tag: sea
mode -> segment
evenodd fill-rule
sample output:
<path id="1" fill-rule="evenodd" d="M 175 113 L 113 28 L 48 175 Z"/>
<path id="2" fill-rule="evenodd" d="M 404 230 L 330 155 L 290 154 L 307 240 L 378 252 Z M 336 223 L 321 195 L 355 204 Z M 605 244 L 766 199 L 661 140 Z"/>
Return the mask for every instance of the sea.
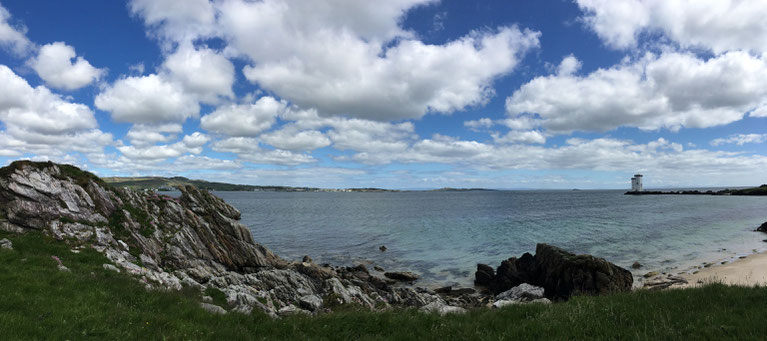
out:
<path id="1" fill-rule="evenodd" d="M 256 241 L 288 260 L 299 260 L 307 254 L 318 264 L 328 263 L 337 266 L 364 264 L 371 269 L 376 265 L 388 271 L 412 271 L 422 276 L 419 285 L 435 287 L 446 285 L 471 285 L 477 262 L 498 266 L 502 260 L 528 252 L 534 253 L 537 243 L 548 243 L 578 254 L 589 254 L 604 258 L 633 272 L 635 279 L 650 271 L 676 273 L 694 271 L 704 263 L 728 262 L 743 256 L 767 250 L 767 235 L 753 230 L 767 219 L 767 197 L 684 195 L 624 195 L 624 190 L 526 190 L 522 191 L 436 191 L 339 193 L 333 192 L 213 192 L 241 211 L 243 224 L 250 229 Z M 635 261 L 643 265 L 641 269 L 629 269 Z"/>

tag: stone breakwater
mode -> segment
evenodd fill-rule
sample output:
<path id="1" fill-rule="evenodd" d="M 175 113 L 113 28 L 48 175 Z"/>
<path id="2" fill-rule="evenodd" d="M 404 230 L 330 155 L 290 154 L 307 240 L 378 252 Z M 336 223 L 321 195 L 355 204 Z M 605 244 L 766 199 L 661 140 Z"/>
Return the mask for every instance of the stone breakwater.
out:
<path id="1" fill-rule="evenodd" d="M 187 286 L 201 289 L 216 288 L 225 294 L 229 310 L 248 313 L 256 309 L 273 316 L 301 313 L 312 314 L 326 312 L 339 305 L 356 304 L 372 309 L 386 309 L 393 306 L 418 307 L 422 310 L 441 314 L 463 312 L 465 308 L 533 302 L 549 302 L 543 296 L 558 299 L 567 297 L 562 292 L 577 289 L 585 293 L 603 293 L 607 277 L 617 275 L 619 286 L 632 278 L 616 269 L 624 270 L 602 260 L 584 262 L 579 258 L 560 250 L 539 249 L 531 266 L 527 254 L 518 260 L 512 258 L 502 263 L 497 272 L 487 265 L 484 274 L 477 273 L 477 283 L 491 288 L 478 291 L 472 288 L 443 288 L 432 290 L 400 283 L 416 281 L 417 275 L 407 272 L 389 272 L 384 279 L 370 273 L 364 265 L 341 267 L 314 264 L 308 256 L 300 262 L 289 262 L 254 241 L 250 231 L 240 223 L 240 212 L 216 196 L 192 186 L 180 186 L 181 196 L 176 198 L 151 192 L 109 186 L 96 176 L 69 165 L 23 161 L 18 161 L 0 170 L 0 230 L 18 233 L 36 230 L 69 244 L 74 249 L 91 247 L 104 254 L 114 264 L 104 264 L 104 269 L 124 271 L 137 277 L 150 289 L 177 290 Z M 203 308 L 219 313 L 227 311 L 206 303 Z M 492 281 L 480 284 L 483 274 Z"/>

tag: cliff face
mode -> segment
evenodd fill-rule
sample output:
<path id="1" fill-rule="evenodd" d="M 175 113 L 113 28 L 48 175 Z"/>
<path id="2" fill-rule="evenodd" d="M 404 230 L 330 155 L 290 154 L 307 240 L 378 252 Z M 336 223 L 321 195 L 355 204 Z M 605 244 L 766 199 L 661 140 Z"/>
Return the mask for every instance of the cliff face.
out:
<path id="1" fill-rule="evenodd" d="M 428 291 L 392 286 L 384 280 L 370 275 L 364 267 L 350 268 L 321 267 L 309 262 L 298 263 L 285 261 L 254 241 L 249 230 L 239 222 L 241 212 L 213 195 L 192 186 L 181 187 L 182 197 L 175 198 L 155 193 L 110 187 L 94 175 L 67 165 L 18 161 L 0 170 L 0 229 L 20 233 L 30 230 L 38 230 L 76 246 L 90 246 L 102 252 L 119 267 L 137 276 L 150 287 L 180 289 L 183 284 L 200 288 L 214 287 L 223 291 L 233 309 L 244 312 L 257 308 L 272 314 L 322 311 L 326 304 L 358 303 L 371 308 L 393 304 L 420 306 L 429 304 L 446 305 L 445 299 Z"/>

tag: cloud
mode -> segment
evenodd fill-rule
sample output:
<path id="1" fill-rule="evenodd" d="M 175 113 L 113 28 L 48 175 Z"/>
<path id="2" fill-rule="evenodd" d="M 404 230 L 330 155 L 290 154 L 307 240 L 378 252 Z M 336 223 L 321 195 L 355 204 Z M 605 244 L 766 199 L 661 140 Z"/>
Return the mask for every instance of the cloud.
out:
<path id="1" fill-rule="evenodd" d="M 575 131 L 607 131 L 623 126 L 637 127 L 644 130 L 669 129 L 675 131 L 683 127 L 704 128 L 727 124 L 739 120 L 747 113 L 753 111 L 752 116 L 759 116 L 764 112 L 767 89 L 767 61 L 762 57 L 755 57 L 743 52 L 731 52 L 705 60 L 688 53 L 665 52 L 658 56 L 649 54 L 633 62 L 626 62 L 607 69 L 599 69 L 582 77 L 569 74 L 560 74 L 537 77 L 525 84 L 506 100 L 507 112 L 514 120 L 532 113 L 541 117 L 537 122 L 551 132 L 564 133 Z"/>
<path id="2" fill-rule="evenodd" d="M 215 12 L 212 4 L 207 0 L 190 0 L 184 1 L 183 6 L 179 6 L 178 0 L 132 0 L 127 4 L 131 14 L 141 17 L 146 26 L 153 28 L 154 35 L 158 38 L 178 42 L 191 42 L 197 38 L 211 36 L 215 28 Z"/>
<path id="3" fill-rule="evenodd" d="M 235 78 L 233 64 L 225 57 L 208 48 L 194 48 L 187 44 L 183 44 L 175 52 L 167 56 L 162 66 L 168 72 L 168 78 L 179 82 L 189 92 L 199 96 L 201 101 L 214 104 L 218 102 L 219 97 L 232 98 L 234 94 L 231 88 Z"/>
<path id="4" fill-rule="evenodd" d="M 87 86 L 104 75 L 106 71 L 102 69 L 95 68 L 85 59 L 76 55 L 74 48 L 62 42 L 56 42 L 51 44 L 47 44 L 41 47 L 37 56 L 29 61 L 29 64 L 45 82 L 48 85 L 54 88 L 72 91 Z M 71 60 L 76 57 L 74 64 Z"/>
<path id="5" fill-rule="evenodd" d="M 206 130 L 221 134 L 232 136 L 255 136 L 268 129 L 275 123 L 277 116 L 284 112 L 287 108 L 287 104 L 283 101 L 279 101 L 274 98 L 269 96 L 259 98 L 254 104 L 232 104 L 221 106 L 211 113 L 202 117 L 201 122 L 201 127 Z"/>
<path id="6" fill-rule="evenodd" d="M 767 26 L 764 22 L 764 17 L 767 12 L 767 2 L 759 0 L 720 1 L 680 0 L 575 0 L 585 13 L 582 19 L 607 45 L 613 48 L 622 49 L 636 47 L 638 36 L 659 32 L 683 47 L 697 47 L 707 49 L 717 54 L 733 50 L 748 50 L 759 53 L 767 52 Z"/>
<path id="7" fill-rule="evenodd" d="M 131 127 L 126 136 L 134 146 L 147 146 L 162 142 L 167 142 L 175 138 L 175 133 L 180 133 L 184 130 L 181 124 L 146 125 L 145 125 L 139 124 Z"/>
<path id="8" fill-rule="evenodd" d="M 475 131 L 479 131 L 479 130 L 484 128 L 485 129 L 490 128 L 494 124 L 492 120 L 489 118 L 479 118 L 481 119 L 466 121 L 464 122 L 464 126 L 468 127 L 470 130 Z"/>
<path id="9" fill-rule="evenodd" d="M 494 141 L 501 144 L 512 143 L 540 144 L 544 144 L 546 141 L 546 135 L 538 131 L 532 130 L 534 131 L 511 131 L 505 135 L 495 134 L 493 136 Z"/>
<path id="10" fill-rule="evenodd" d="M 9 49 L 14 53 L 20 56 L 24 56 L 25 55 L 34 48 L 34 44 L 30 42 L 26 35 L 26 29 L 22 26 L 17 26 L 15 27 L 9 23 L 11 16 L 9 12 L 0 3 L 0 46 Z"/>
<path id="11" fill-rule="evenodd" d="M 385 51 L 380 46 L 372 47 L 357 38 L 346 35 L 317 37 L 311 44 L 316 46 L 306 47 L 302 41 L 295 45 L 301 47 L 286 59 L 260 60 L 252 58 L 257 64 L 245 68 L 243 72 L 248 79 L 303 107 L 312 107 L 327 115 L 345 115 L 382 121 L 419 118 L 430 112 L 447 113 L 486 103 L 494 93 L 491 84 L 494 79 L 511 71 L 525 52 L 538 44 L 538 34 L 528 31 L 523 32 L 515 27 L 505 27 L 494 33 L 478 32 L 441 46 L 424 44 L 414 40 L 405 40 Z M 337 60 L 346 60 L 343 64 L 338 65 Z"/>
<path id="12" fill-rule="evenodd" d="M 213 150 L 221 152 L 233 153 L 237 155 L 239 160 L 260 164 L 268 164 L 288 166 L 294 166 L 318 161 L 310 155 L 277 149 L 271 150 L 266 150 L 259 147 L 258 139 L 244 137 L 231 137 L 213 143 Z"/>
<path id="13" fill-rule="evenodd" d="M 126 157 L 131 160 L 156 161 L 179 157 L 186 154 L 199 154 L 203 151 L 202 146 L 210 140 L 207 136 L 198 132 L 185 136 L 182 140 L 173 144 L 165 145 L 139 146 L 118 146 L 117 149 Z"/>
<path id="14" fill-rule="evenodd" d="M 32 152 L 53 155 L 59 155 L 69 150 L 82 151 L 90 151 L 99 150 L 112 141 L 112 135 L 100 131 L 93 113 L 87 105 L 70 102 L 43 86 L 31 87 L 27 81 L 16 74 L 5 65 L 0 65 L 0 120 L 6 128 L 0 134 L 0 150 L 5 155 Z"/>
<path id="15" fill-rule="evenodd" d="M 195 99 L 184 91 L 178 84 L 170 82 L 155 74 L 146 76 L 130 77 L 120 79 L 100 93 L 95 99 L 96 108 L 111 112 L 112 118 L 116 121 L 143 124 L 155 124 L 181 122 L 191 117 L 197 117 L 199 110 L 199 105 Z"/>
<path id="16" fill-rule="evenodd" d="M 710 144 L 713 146 L 718 146 L 726 144 L 735 144 L 739 146 L 746 144 L 757 144 L 767 142 L 767 134 L 735 134 L 737 135 L 732 135 L 726 138 L 718 138 L 711 141 Z"/>
<path id="17" fill-rule="evenodd" d="M 294 151 L 309 151 L 325 147 L 331 144 L 331 142 L 321 131 L 311 130 L 298 131 L 295 129 L 286 128 L 266 134 L 261 135 L 261 140 L 266 143 L 279 149 Z"/>

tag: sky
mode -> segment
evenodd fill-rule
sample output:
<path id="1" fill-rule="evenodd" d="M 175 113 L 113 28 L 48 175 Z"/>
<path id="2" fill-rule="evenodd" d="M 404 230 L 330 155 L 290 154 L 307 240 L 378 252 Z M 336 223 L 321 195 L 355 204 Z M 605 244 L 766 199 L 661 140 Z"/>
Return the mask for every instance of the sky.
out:
<path id="1" fill-rule="evenodd" d="M 359 1 L 355 0 L 186 0 L 74 1 L 0 0 L 0 164 L 20 159 L 45 160 L 73 164 L 103 176 L 178 176 L 243 184 L 303 186 L 332 188 L 377 187 L 400 189 L 467 187 L 510 189 L 629 188 L 632 174 L 643 173 L 645 188 L 758 185 L 767 182 L 767 2 L 760 0 L 500 0 L 496 1 L 428 0 Z"/>

